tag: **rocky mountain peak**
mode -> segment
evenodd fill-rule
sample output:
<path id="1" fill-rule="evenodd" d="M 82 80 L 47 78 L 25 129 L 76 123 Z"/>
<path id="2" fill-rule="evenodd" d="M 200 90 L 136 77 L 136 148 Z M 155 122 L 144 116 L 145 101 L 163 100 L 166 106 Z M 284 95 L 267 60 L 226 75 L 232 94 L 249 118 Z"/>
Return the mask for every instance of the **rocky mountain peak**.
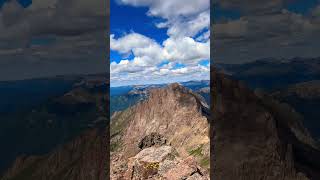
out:
<path id="1" fill-rule="evenodd" d="M 163 88 L 154 88 L 149 90 L 149 95 L 147 99 L 139 103 L 127 110 L 114 116 L 111 121 L 111 138 L 112 136 L 111 142 L 120 144 L 120 148 L 113 152 L 113 157 L 119 157 L 123 160 L 113 161 L 114 164 L 119 164 L 119 162 L 127 163 L 129 158 L 138 154 L 141 150 L 141 143 L 143 147 L 150 148 L 150 144 L 156 144 L 161 147 L 165 145 L 173 147 L 182 159 L 190 156 L 194 150 L 198 149 L 196 158 L 198 163 L 203 162 L 203 165 L 209 168 L 208 162 L 209 154 L 209 123 L 207 118 L 204 113 L 204 109 L 208 109 L 208 106 L 202 98 L 197 94 L 177 83 L 175 83 Z M 117 131 L 113 131 L 113 129 L 120 129 Z M 118 126 L 122 123 L 122 127 Z"/>
<path id="2" fill-rule="evenodd" d="M 190 89 L 185 87 L 178 83 L 173 83 L 166 86 L 168 87 L 162 88 L 155 88 L 150 90 L 150 97 L 153 98 L 157 98 L 153 100 L 158 100 L 162 101 L 161 99 L 166 98 L 170 98 L 167 100 L 175 100 L 177 103 L 177 105 L 184 106 L 196 106 L 193 108 L 199 109 L 202 113 L 208 117 L 209 115 L 209 106 L 206 102 L 204 98 Z M 160 99 L 156 99 L 159 98 L 161 98 Z"/>

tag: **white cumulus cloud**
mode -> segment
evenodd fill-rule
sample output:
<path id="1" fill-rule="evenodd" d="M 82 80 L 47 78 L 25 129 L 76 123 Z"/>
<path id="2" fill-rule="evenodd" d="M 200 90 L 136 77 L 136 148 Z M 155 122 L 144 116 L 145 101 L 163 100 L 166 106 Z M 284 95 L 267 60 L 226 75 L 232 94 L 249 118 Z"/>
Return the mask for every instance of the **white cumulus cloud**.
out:
<path id="1" fill-rule="evenodd" d="M 122 55 L 124 59 L 117 63 L 112 61 L 111 66 L 111 84 L 133 84 L 146 83 L 174 81 L 184 81 L 192 79 L 209 79 L 209 66 L 199 65 L 200 61 L 210 59 L 210 32 L 209 28 L 210 24 L 210 0 L 197 0 L 199 1 L 189 0 L 118 0 L 120 5 L 128 5 L 136 7 L 148 7 L 146 15 L 162 19 L 162 21 L 154 25 L 158 28 L 166 28 L 169 37 L 162 42 L 158 42 L 150 37 L 137 33 L 132 32 L 121 37 L 110 36 L 111 50 L 115 51 Z M 130 55 L 132 55 L 130 60 L 126 59 Z M 163 64 L 159 67 L 162 62 L 168 62 Z"/>

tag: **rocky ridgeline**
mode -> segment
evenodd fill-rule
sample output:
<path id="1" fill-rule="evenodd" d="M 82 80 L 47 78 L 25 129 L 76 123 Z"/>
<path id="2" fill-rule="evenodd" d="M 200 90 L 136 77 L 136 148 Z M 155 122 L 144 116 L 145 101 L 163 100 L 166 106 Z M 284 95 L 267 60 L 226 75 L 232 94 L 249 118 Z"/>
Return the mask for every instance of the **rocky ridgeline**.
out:
<path id="1" fill-rule="evenodd" d="M 148 99 L 122 112 L 117 113 L 112 117 L 111 124 L 111 179 L 195 179 L 208 179 L 209 171 L 209 122 L 207 118 L 208 107 L 201 98 L 190 90 L 178 84 L 172 84 L 167 87 L 152 89 L 150 90 Z"/>
<path id="2" fill-rule="evenodd" d="M 33 180 L 37 179 L 42 180 L 51 180 L 72 179 L 77 180 L 106 179 L 108 175 L 105 170 L 108 161 L 106 143 L 107 143 L 106 130 L 100 129 L 92 129 L 84 133 L 68 143 L 65 144 L 58 147 L 51 152 L 47 154 L 39 156 L 22 156 L 16 159 L 11 169 L 9 169 L 1 180 Z"/>
<path id="3" fill-rule="evenodd" d="M 254 180 L 258 179 L 265 180 L 309 180 L 320 179 L 320 153 L 319 148 L 309 134 L 300 121 L 299 115 L 291 108 L 287 105 L 280 103 L 268 96 L 258 96 L 249 89 L 243 84 L 224 75 L 213 71 L 212 77 L 216 91 L 211 91 L 214 93 L 213 106 L 214 117 L 213 122 L 212 138 L 211 142 L 213 153 L 211 164 L 213 179 L 235 180 Z"/>

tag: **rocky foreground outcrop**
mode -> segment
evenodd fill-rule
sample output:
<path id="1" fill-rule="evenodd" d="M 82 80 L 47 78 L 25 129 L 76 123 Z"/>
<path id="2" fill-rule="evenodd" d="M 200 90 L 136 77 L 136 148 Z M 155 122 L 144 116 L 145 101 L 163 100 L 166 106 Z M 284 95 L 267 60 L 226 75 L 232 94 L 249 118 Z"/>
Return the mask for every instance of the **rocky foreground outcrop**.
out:
<path id="1" fill-rule="evenodd" d="M 216 88 L 210 93 L 214 94 L 212 110 L 214 114 L 211 145 L 213 150 L 211 162 L 212 174 L 213 179 L 236 180 L 313 180 L 320 179 L 320 153 L 318 145 L 312 138 L 304 127 L 299 116 L 294 110 L 287 105 L 273 100 L 270 96 L 264 95 L 257 95 L 254 93 L 243 84 L 224 75 L 213 71 L 212 77 L 214 82 L 212 85 Z"/>
<path id="2" fill-rule="evenodd" d="M 175 149 L 171 146 L 161 146 L 159 147 L 151 147 L 143 150 L 139 152 L 136 156 L 129 158 L 128 163 L 128 168 L 125 174 L 124 179 L 147 179 L 151 177 L 154 179 L 185 179 L 189 180 L 194 179 L 204 180 L 208 178 L 202 175 L 203 170 L 197 163 L 195 159 L 191 156 L 184 159 L 179 157 Z"/>
<path id="3" fill-rule="evenodd" d="M 148 99 L 122 112 L 115 113 L 111 120 L 111 179 L 203 179 L 207 179 L 209 174 L 209 134 L 208 107 L 202 98 L 188 89 L 178 84 L 172 84 L 167 87 L 154 89 L 149 91 Z"/>

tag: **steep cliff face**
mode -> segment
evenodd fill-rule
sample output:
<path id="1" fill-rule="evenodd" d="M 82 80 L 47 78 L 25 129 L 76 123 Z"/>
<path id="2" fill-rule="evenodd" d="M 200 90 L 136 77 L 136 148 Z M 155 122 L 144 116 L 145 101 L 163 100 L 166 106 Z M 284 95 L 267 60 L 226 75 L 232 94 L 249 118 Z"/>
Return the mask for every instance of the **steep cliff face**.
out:
<path id="1" fill-rule="evenodd" d="M 269 96 L 257 95 L 247 88 L 240 82 L 232 80 L 224 75 L 213 71 L 212 77 L 214 82 L 215 91 L 211 91 L 214 95 L 212 110 L 214 114 L 212 136 L 212 149 L 213 156 L 211 161 L 213 172 L 213 178 L 229 180 L 237 179 L 250 180 L 260 179 L 265 180 L 289 180 L 320 179 L 320 163 L 319 165 L 320 152 L 317 144 L 311 137 L 300 121 L 299 116 L 294 110 L 287 105 L 278 102 L 274 100 Z"/>
<path id="2" fill-rule="evenodd" d="M 178 84 L 172 84 L 167 87 L 154 89 L 150 90 L 148 99 L 124 111 L 114 114 L 111 121 L 111 148 L 113 148 L 113 152 L 111 152 L 111 173 L 112 179 L 120 179 L 124 177 L 123 175 L 132 168 L 128 163 L 129 159 L 144 151 L 143 147 L 149 148 L 160 147 L 166 145 L 172 147 L 177 153 L 180 158 L 184 159 L 190 156 L 194 158 L 197 165 L 203 168 L 202 176 L 208 175 L 209 165 L 209 123 L 207 118 L 208 114 L 208 107 L 203 99 L 198 95 Z M 164 159 L 157 161 L 160 168 Z M 162 176 L 158 173 L 154 173 L 151 177 Z M 140 146 L 145 143 L 148 146 Z M 125 178 L 130 178 L 126 175 Z"/>

